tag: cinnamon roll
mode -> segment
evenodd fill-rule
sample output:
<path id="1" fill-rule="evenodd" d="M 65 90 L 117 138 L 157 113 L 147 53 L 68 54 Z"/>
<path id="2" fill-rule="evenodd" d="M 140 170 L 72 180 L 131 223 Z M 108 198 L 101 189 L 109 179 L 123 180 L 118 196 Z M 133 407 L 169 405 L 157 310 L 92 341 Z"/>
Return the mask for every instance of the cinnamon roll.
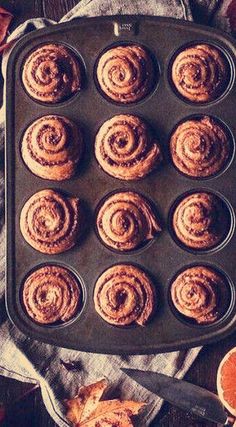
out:
<path id="1" fill-rule="evenodd" d="M 120 264 L 107 269 L 98 279 L 95 286 L 94 297 L 95 308 L 99 315 L 107 322 L 114 325 L 118 325 L 122 326 L 131 324 L 135 322 L 139 325 L 144 325 L 149 320 L 155 309 L 155 290 L 151 280 L 140 268 L 135 267 L 132 265 Z"/>
<path id="2" fill-rule="evenodd" d="M 225 298 L 221 299 L 220 297 L 225 293 L 226 287 L 226 283 L 222 276 L 212 269 L 204 266 L 196 266 L 187 269 L 177 276 L 177 277 L 172 284 L 171 289 L 171 296 L 173 304 L 180 313 L 187 317 L 192 319 L 200 324 L 209 324 L 214 322 L 221 316 L 222 312 L 226 309 L 225 304 L 226 300 Z"/>
<path id="3" fill-rule="evenodd" d="M 151 239 L 161 230 L 157 219 L 150 205 L 145 198 L 134 192 L 128 191 L 116 193 L 107 198 L 99 210 L 96 223 L 99 235 L 103 242 L 110 247 L 120 251 L 131 250 L 140 247 L 142 244 Z"/>
<path id="4" fill-rule="evenodd" d="M 173 229 L 178 239 L 185 245 L 190 248 L 199 249 L 209 249 L 222 242 L 228 232 L 230 219 L 228 210 L 219 197 L 213 194 L 198 192 L 185 197 L 177 206 L 173 215 Z"/>
<path id="5" fill-rule="evenodd" d="M 33 51 L 26 60 L 23 67 L 22 79 L 26 91 L 35 99 L 47 103 L 57 103 L 69 97 L 80 89 L 81 85 L 81 68 L 79 63 L 73 52 L 65 46 L 58 44 L 45 44 L 47 45 L 42 45 Z"/>
<path id="6" fill-rule="evenodd" d="M 140 46 L 136 45 L 127 45 L 112 48 L 105 52 L 99 59 L 97 69 L 97 79 L 100 87 L 106 96 L 115 101 L 121 103 L 131 103 L 139 101 L 147 95 L 152 89 L 154 82 L 154 69 L 153 62 L 147 50 Z"/>
<path id="7" fill-rule="evenodd" d="M 153 137 L 149 128 L 140 118 L 132 115 L 117 115 L 105 122 L 98 131 L 95 142 L 95 154 L 98 162 L 104 171 L 116 178 L 126 180 L 136 180 L 145 176 L 160 164 L 162 158 L 159 146 Z"/>
<path id="8" fill-rule="evenodd" d="M 52 324 L 58 322 L 64 322 L 71 319 L 79 309 L 82 303 L 82 293 L 81 286 L 73 274 L 66 268 L 55 265 L 47 265 L 36 270 L 28 276 L 23 285 L 23 301 L 26 312 L 35 322 L 42 324 Z"/>
<path id="9" fill-rule="evenodd" d="M 200 119 L 196 119 L 188 120 L 179 125 L 172 135 L 170 142 L 170 149 L 173 162 L 178 169 L 185 174 L 192 177 L 208 177 L 217 173 L 223 169 L 226 164 L 230 154 L 230 144 L 229 137 L 216 120 L 206 116 Z"/>
<path id="10" fill-rule="evenodd" d="M 217 98 L 222 94 L 229 82 L 230 72 L 228 62 L 220 50 L 210 45 L 204 44 L 198 44 L 187 48 L 178 54 L 173 63 L 172 68 L 172 80 L 175 87 L 180 94 L 185 98 L 193 102 L 208 102 Z"/>
<path id="11" fill-rule="evenodd" d="M 45 116 L 38 119 L 31 124 L 26 131 L 23 137 L 21 149 L 23 159 L 28 168 L 36 175 L 42 178 L 59 181 L 71 178 L 74 174 L 82 153 L 82 148 L 83 144 L 81 132 L 75 124 L 65 117 L 53 115 Z"/>
<path id="12" fill-rule="evenodd" d="M 74 246 L 77 242 L 79 233 L 81 230 L 81 214 L 79 200 L 75 198 L 66 198 L 55 191 L 50 189 L 37 192 L 26 202 L 21 212 L 20 219 L 20 229 L 25 240 L 36 250 L 48 254 L 56 254 L 66 251 Z"/>

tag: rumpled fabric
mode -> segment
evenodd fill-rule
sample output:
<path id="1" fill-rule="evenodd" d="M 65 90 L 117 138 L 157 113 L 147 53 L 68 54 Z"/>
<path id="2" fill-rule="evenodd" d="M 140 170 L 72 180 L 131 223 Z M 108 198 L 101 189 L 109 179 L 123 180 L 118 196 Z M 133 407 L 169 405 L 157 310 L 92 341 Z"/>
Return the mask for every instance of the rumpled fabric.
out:
<path id="1" fill-rule="evenodd" d="M 92 383 L 103 377 L 108 378 L 111 385 L 108 397 L 117 397 L 148 402 L 147 408 L 136 424 L 142 427 L 149 426 L 161 407 L 162 400 L 135 383 L 119 370 L 122 367 L 156 371 L 180 378 L 183 377 L 199 353 L 200 347 L 189 350 L 155 355 L 122 357 L 118 356 L 92 354 L 56 347 L 33 340 L 22 334 L 8 319 L 5 307 L 5 237 L 4 214 L 4 176 L 3 171 L 4 163 L 3 159 L 5 108 L 5 102 L 0 113 L 0 141 L 1 157 L 0 166 L 1 170 L 0 179 L 0 225 L 1 229 L 0 238 L 0 340 L 1 344 L 0 361 L 0 374 L 21 381 L 40 384 L 43 401 L 50 415 L 59 426 L 64 427 L 68 426 L 64 410 L 63 399 L 76 395 L 79 385 Z M 219 1 L 198 0 L 192 3 L 187 0 L 123 0 L 82 0 L 59 22 L 64 22 L 78 17 L 123 14 L 141 14 L 173 17 L 179 19 L 191 20 L 196 19 L 203 14 L 205 23 L 210 22 L 230 30 L 229 19 L 224 16 L 225 11 L 219 12 L 223 8 Z M 42 18 L 29 20 L 17 28 L 8 39 L 8 41 L 18 39 L 28 32 L 56 24 L 54 21 Z M 4 54 L 2 67 L 4 76 L 10 50 Z M 76 368 L 72 370 L 67 368 L 71 362 Z"/>

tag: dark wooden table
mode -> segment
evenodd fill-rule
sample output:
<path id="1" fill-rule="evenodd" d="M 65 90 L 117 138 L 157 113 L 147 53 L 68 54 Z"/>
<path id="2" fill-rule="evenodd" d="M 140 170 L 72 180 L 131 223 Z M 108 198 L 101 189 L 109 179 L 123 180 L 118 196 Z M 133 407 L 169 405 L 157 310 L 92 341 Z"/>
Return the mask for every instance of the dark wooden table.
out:
<path id="1" fill-rule="evenodd" d="M 0 6 L 4 7 L 11 11 L 15 17 L 12 27 L 14 28 L 22 22 L 29 18 L 42 16 L 53 19 L 57 21 L 77 3 L 77 0 L 0 0 Z M 236 332 L 235 334 L 217 344 L 206 346 L 190 370 L 186 377 L 189 381 L 202 386 L 212 391 L 216 391 L 216 376 L 217 368 L 222 357 L 228 350 L 236 345 Z M 6 427 L 53 427 L 55 424 L 47 413 L 42 402 L 40 391 L 38 390 L 32 393 L 26 398 L 15 404 L 9 415 L 5 424 Z M 206 422 L 195 418 L 165 403 L 159 415 L 152 425 L 152 427 L 215 427 L 215 423 Z M 33 386 L 31 385 L 0 377 L 0 401 L 9 404 L 26 392 Z M 199 21 L 202 17 L 198 15 L 195 20 Z"/>

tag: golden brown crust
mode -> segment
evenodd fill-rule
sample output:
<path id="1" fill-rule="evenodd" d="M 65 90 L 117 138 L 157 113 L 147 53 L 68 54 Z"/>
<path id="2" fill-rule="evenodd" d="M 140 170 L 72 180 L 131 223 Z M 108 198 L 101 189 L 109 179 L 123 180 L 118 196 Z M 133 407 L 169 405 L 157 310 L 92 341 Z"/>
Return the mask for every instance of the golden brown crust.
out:
<path id="1" fill-rule="evenodd" d="M 213 247 L 220 243 L 223 239 L 225 237 L 228 226 L 228 221 L 226 209 L 223 205 L 223 202 L 216 196 L 212 194 L 201 192 L 197 193 L 194 193 L 187 196 L 179 203 L 174 212 L 173 219 L 173 228 L 178 239 L 185 245 L 190 248 L 199 249 L 208 249 Z"/>
<path id="2" fill-rule="evenodd" d="M 216 48 L 210 45 L 204 44 L 198 44 L 187 48 L 178 54 L 173 63 L 172 68 L 172 80 L 178 92 L 185 98 L 193 102 L 208 102 L 215 99 L 223 93 L 229 81 L 229 67 L 227 61 L 222 53 Z"/>
<path id="3" fill-rule="evenodd" d="M 105 122 L 100 128 L 97 134 L 95 144 L 95 153 L 97 160 L 104 171 L 118 179 L 129 180 L 136 180 L 142 178 L 159 165 L 162 158 L 159 146 L 152 136 L 149 127 L 139 118 L 132 115 L 117 115 Z"/>
<path id="4" fill-rule="evenodd" d="M 23 236 L 28 243 L 35 249 L 43 253 L 50 254 L 57 254 L 68 250 L 76 244 L 81 227 L 81 215 L 79 203 L 79 199 L 75 198 L 66 198 L 53 190 L 42 190 L 33 195 L 25 204 L 21 212 L 20 221 L 20 228 Z"/>
<path id="5" fill-rule="evenodd" d="M 209 117 L 205 116 L 199 120 L 188 120 L 179 125 L 172 135 L 170 142 L 170 149 L 173 162 L 180 171 L 189 176 L 196 177 L 206 177 L 211 176 L 221 171 L 226 164 L 230 153 L 230 142 L 228 137 L 222 127 L 216 121 Z"/>
<path id="6" fill-rule="evenodd" d="M 57 322 L 64 322 L 70 320 L 75 314 L 82 302 L 82 293 L 80 285 L 73 274 L 64 267 L 49 265 L 40 268 L 31 273 L 26 280 L 23 287 L 23 300 L 25 308 L 29 316 L 35 321 L 41 324 L 51 324 Z"/>
<path id="7" fill-rule="evenodd" d="M 36 175 L 42 178 L 59 181 L 71 178 L 74 174 L 82 153 L 83 144 L 81 132 L 75 124 L 65 117 L 53 115 L 41 117 L 31 124 L 26 131 L 23 137 L 21 149 L 23 159 L 28 168 Z"/>
<path id="8" fill-rule="evenodd" d="M 157 219 L 150 205 L 145 198 L 134 192 L 128 191 L 116 193 L 107 198 L 99 210 L 96 223 L 99 235 L 105 244 L 112 248 L 122 251 L 135 249 L 147 241 L 152 239 L 160 230 L 160 227 Z"/>
<path id="9" fill-rule="evenodd" d="M 135 267 L 132 265 L 120 264 L 107 269 L 99 278 L 96 283 L 94 293 L 94 298 L 95 308 L 99 315 L 107 322 L 114 325 L 118 325 L 122 326 L 131 324 L 135 322 L 140 325 L 145 325 L 154 312 L 156 299 L 155 289 L 149 277 L 139 268 Z"/>
<path id="10" fill-rule="evenodd" d="M 219 317 L 221 313 L 220 305 L 221 303 L 219 296 L 225 288 L 226 284 L 223 277 L 210 268 L 202 266 L 197 266 L 187 269 L 177 276 L 171 287 L 171 295 L 173 303 L 177 310 L 183 315 L 195 320 L 198 324 L 209 324 L 215 322 Z"/>
<path id="11" fill-rule="evenodd" d="M 129 45 L 127 46 L 120 46 L 110 49 L 102 55 L 98 62 L 97 73 L 98 82 L 102 90 L 108 97 L 117 102 L 122 103 L 130 103 L 138 101 L 145 97 L 152 89 L 154 82 L 154 69 L 152 60 L 149 53 L 143 47 L 136 45 Z"/>
<path id="12" fill-rule="evenodd" d="M 26 60 L 23 69 L 22 79 L 26 91 L 35 99 L 47 103 L 57 103 L 69 97 L 80 89 L 81 85 L 81 75 L 80 64 L 71 50 L 60 44 L 47 44 L 39 47 L 32 52 Z"/>

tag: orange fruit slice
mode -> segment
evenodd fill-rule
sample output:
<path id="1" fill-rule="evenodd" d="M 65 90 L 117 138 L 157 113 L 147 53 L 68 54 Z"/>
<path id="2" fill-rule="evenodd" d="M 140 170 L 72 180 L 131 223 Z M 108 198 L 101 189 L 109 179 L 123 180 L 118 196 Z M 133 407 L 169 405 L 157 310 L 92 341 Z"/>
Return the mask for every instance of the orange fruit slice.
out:
<path id="1" fill-rule="evenodd" d="M 225 407 L 232 415 L 236 416 L 236 347 L 227 353 L 221 362 L 218 369 L 217 376 L 217 389 L 219 397 Z"/>

